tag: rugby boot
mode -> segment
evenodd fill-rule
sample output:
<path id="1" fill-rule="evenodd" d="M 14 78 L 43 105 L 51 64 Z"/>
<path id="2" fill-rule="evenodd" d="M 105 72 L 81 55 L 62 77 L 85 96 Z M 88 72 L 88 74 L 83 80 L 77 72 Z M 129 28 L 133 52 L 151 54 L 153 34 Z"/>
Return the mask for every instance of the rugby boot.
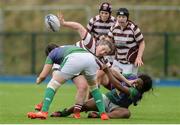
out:
<path id="1" fill-rule="evenodd" d="M 108 120 L 109 119 L 108 115 L 104 112 L 102 114 L 101 112 L 100 118 L 101 116 L 101 120 Z"/>
<path id="2" fill-rule="evenodd" d="M 34 119 L 38 118 L 43 119 L 47 119 L 48 116 L 48 112 L 44 112 L 41 111 L 37 112 L 30 112 L 26 115 L 28 115 L 28 118 Z"/>
<path id="3" fill-rule="evenodd" d="M 40 111 L 41 111 L 43 104 L 43 102 L 40 103 L 36 105 L 35 106 L 35 110 Z"/>
<path id="4" fill-rule="evenodd" d="M 78 113 L 74 113 L 73 116 L 75 119 L 80 119 L 81 115 L 80 117 L 80 112 L 76 112 Z"/>

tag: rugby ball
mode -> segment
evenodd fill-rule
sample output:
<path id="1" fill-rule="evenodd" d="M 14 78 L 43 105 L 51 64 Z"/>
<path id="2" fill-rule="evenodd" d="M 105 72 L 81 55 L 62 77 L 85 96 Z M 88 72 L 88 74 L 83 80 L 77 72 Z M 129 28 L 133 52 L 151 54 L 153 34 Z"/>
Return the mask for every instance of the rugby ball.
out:
<path id="1" fill-rule="evenodd" d="M 60 27 L 60 22 L 57 16 L 56 16 L 52 14 L 49 14 L 45 16 L 45 24 L 46 28 L 50 31 L 56 32 L 59 31 Z"/>

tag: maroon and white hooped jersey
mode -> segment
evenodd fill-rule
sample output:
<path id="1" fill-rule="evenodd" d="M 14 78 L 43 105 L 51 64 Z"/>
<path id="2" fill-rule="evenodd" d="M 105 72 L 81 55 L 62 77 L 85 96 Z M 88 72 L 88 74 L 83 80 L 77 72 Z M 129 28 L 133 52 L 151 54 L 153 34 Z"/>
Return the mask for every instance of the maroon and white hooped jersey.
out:
<path id="1" fill-rule="evenodd" d="M 88 32 L 89 32 L 98 40 L 100 35 L 108 35 L 108 31 L 109 32 L 111 27 L 115 24 L 116 20 L 115 17 L 111 16 L 110 17 L 106 22 L 104 22 L 100 19 L 100 15 L 98 15 L 90 19 L 89 24 L 88 22 L 87 28 Z"/>
<path id="2" fill-rule="evenodd" d="M 109 34 L 108 32 L 108 36 L 109 36 L 113 39 L 115 44 L 117 48 L 117 53 L 116 57 L 117 61 L 123 64 L 128 64 L 130 63 L 127 58 L 127 55 L 130 49 L 137 46 L 139 48 L 140 41 L 141 43 L 143 40 L 144 39 L 142 34 L 140 30 L 137 25 L 135 25 L 132 21 L 128 21 L 128 23 L 126 27 L 127 28 L 121 29 L 121 28 L 118 23 L 118 22 L 112 27 L 111 28 Z"/>
<path id="3" fill-rule="evenodd" d="M 94 37 L 88 32 L 86 32 L 86 34 L 84 38 L 83 39 L 83 40 L 77 42 L 75 45 L 85 49 L 89 51 L 94 54 L 97 52 L 95 52 L 96 50 L 96 41 Z"/>

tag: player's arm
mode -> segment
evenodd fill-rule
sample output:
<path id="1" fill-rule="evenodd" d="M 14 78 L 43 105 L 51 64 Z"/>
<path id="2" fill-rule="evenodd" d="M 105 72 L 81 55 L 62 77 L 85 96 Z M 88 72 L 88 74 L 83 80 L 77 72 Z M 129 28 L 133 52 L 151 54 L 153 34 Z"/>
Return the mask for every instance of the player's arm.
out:
<path id="1" fill-rule="evenodd" d="M 83 27 L 80 23 L 68 21 L 65 21 L 63 15 L 60 13 L 58 13 L 58 17 L 61 25 L 65 27 L 67 27 L 75 30 L 79 32 L 78 33 L 80 34 L 81 39 L 85 39 L 84 38 L 86 35 L 87 31 L 84 27 L 84 25 Z"/>
<path id="2" fill-rule="evenodd" d="M 45 64 L 42 71 L 36 80 L 36 83 L 39 84 L 43 81 L 45 80 L 52 68 L 52 64 Z"/>
<path id="3" fill-rule="evenodd" d="M 135 39 L 139 46 L 139 48 L 137 56 L 135 62 L 135 66 L 139 66 L 143 65 L 143 63 L 142 58 L 145 47 L 145 42 L 143 36 L 143 35 L 137 25 L 136 25 L 134 29 L 136 29 L 134 31 L 134 35 Z"/>
<path id="4" fill-rule="evenodd" d="M 43 69 L 38 77 L 37 76 L 36 83 L 39 84 L 46 79 L 46 78 L 51 70 L 53 66 L 53 62 L 50 57 L 47 57 L 46 60 L 45 64 L 43 68 Z"/>
<path id="5" fill-rule="evenodd" d="M 135 63 L 136 66 L 140 66 L 144 64 L 143 63 L 142 58 L 145 47 L 145 43 L 144 40 L 140 42 L 139 47 L 138 53 L 136 58 Z"/>
<path id="6" fill-rule="evenodd" d="M 119 80 L 114 77 L 112 72 L 110 68 L 109 70 L 108 66 L 107 68 L 103 69 L 105 73 L 106 73 L 109 78 L 110 82 L 114 85 L 114 87 L 120 91 L 121 91 L 129 95 L 130 94 L 129 89 L 128 87 L 125 87 L 121 85 Z"/>
<path id="7" fill-rule="evenodd" d="M 111 71 L 114 76 L 120 81 L 126 82 L 125 83 L 129 86 L 131 86 L 133 81 L 132 80 L 130 81 L 125 78 L 122 74 L 111 68 Z"/>

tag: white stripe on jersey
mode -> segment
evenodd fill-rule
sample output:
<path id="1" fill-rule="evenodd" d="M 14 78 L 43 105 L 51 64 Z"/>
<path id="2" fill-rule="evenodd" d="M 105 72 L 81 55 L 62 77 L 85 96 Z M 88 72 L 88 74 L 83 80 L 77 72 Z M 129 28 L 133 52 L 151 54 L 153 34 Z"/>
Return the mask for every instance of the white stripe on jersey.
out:
<path id="1" fill-rule="evenodd" d="M 141 35 L 136 38 L 136 41 L 138 41 L 142 39 L 143 37 L 142 33 Z"/>
<path id="2" fill-rule="evenodd" d="M 133 30 L 127 30 L 123 31 L 119 29 L 115 29 L 114 28 L 113 33 L 125 34 L 129 35 L 133 35 L 135 34 L 131 31 Z"/>
<path id="3" fill-rule="evenodd" d="M 107 34 L 114 39 L 115 44 L 117 47 L 117 58 L 119 62 L 128 63 L 127 58 L 127 56 L 126 58 L 128 52 L 130 48 L 137 46 L 138 43 L 142 40 L 143 40 L 143 36 L 142 33 L 141 33 L 139 28 L 130 21 L 125 29 L 121 30 L 118 25 L 118 23 L 115 24 L 115 26 L 111 27 L 110 32 Z"/>
<path id="4" fill-rule="evenodd" d="M 88 48 L 88 52 L 89 51 L 95 54 L 96 47 L 96 43 L 95 40 L 90 33 L 87 33 L 87 34 L 84 39 L 85 40 L 80 41 L 76 43 L 76 46 L 78 46 L 87 50 Z"/>
<path id="5" fill-rule="evenodd" d="M 88 31 L 96 37 L 94 38 L 97 38 L 101 35 L 108 35 L 108 31 L 109 32 L 111 27 L 113 26 L 116 21 L 116 20 L 112 15 L 110 18 L 107 22 L 102 22 L 99 15 L 98 15 L 93 18 L 91 18 L 87 26 Z"/>
<path id="6" fill-rule="evenodd" d="M 117 55 L 117 57 L 121 59 L 126 58 L 126 55 Z"/>
<path id="7" fill-rule="evenodd" d="M 127 41 L 133 41 L 135 39 L 131 37 L 127 37 L 119 36 L 118 37 L 114 37 L 115 43 L 117 42 L 120 43 L 118 42 L 123 42 L 123 43 Z"/>
<path id="8" fill-rule="evenodd" d="M 97 35 L 106 34 L 109 32 L 109 29 L 96 29 L 94 30 L 100 34 Z"/>
<path id="9" fill-rule="evenodd" d="M 115 24 L 113 23 L 115 22 L 104 23 L 106 22 L 96 22 L 95 21 L 94 26 L 99 26 L 110 27 Z"/>
<path id="10" fill-rule="evenodd" d="M 128 49 L 117 49 L 117 52 L 120 53 L 126 53 L 130 50 Z"/>
<path id="11" fill-rule="evenodd" d="M 83 42 L 84 46 L 85 45 L 89 44 L 90 41 L 92 36 L 90 35 L 92 34 L 88 33 L 87 34 L 84 39 Z"/>
<path id="12" fill-rule="evenodd" d="M 138 27 L 136 31 L 134 31 L 134 33 L 135 35 L 139 33 L 140 31 L 140 29 Z"/>

